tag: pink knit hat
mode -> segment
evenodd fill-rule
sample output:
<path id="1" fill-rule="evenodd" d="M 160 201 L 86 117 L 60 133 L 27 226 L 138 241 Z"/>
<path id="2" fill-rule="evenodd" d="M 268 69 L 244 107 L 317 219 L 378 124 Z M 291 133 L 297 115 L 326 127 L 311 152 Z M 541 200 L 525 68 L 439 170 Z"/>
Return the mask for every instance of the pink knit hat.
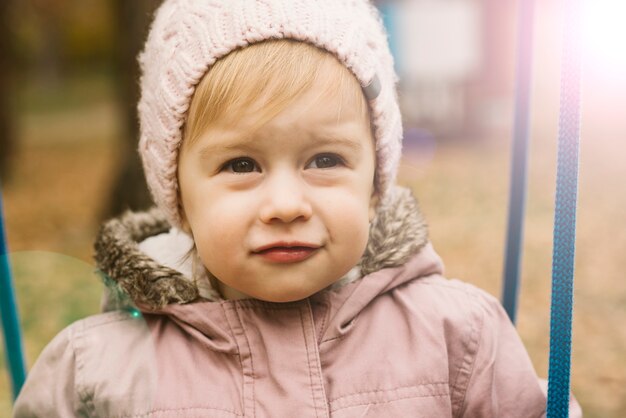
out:
<path id="1" fill-rule="evenodd" d="M 157 205 L 162 209 L 173 226 L 181 226 L 178 199 L 177 160 L 182 138 L 182 129 L 195 87 L 215 62 L 235 49 L 268 39 L 288 38 L 307 42 L 332 53 L 353 73 L 363 87 L 370 106 L 376 144 L 378 190 L 384 202 L 395 180 L 401 152 L 402 127 L 395 86 L 397 80 L 383 25 L 377 9 L 367 0 L 165 0 L 157 11 L 144 50 L 139 57 L 142 72 L 141 83 L 141 97 L 138 107 L 140 119 L 140 138 L 139 147 L 149 188 Z"/>

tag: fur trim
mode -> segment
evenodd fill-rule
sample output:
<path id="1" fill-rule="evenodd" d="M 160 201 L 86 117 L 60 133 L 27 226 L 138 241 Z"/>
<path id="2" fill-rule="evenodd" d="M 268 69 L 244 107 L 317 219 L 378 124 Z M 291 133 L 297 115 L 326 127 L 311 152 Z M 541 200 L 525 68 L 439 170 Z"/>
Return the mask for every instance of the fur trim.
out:
<path id="1" fill-rule="evenodd" d="M 360 263 L 362 274 L 366 275 L 384 268 L 401 266 L 411 257 L 417 253 L 428 241 L 428 228 L 416 201 L 410 189 L 397 187 L 391 193 L 392 197 L 378 210 L 370 228 L 368 244 Z"/>
<path id="2" fill-rule="evenodd" d="M 99 268 L 104 274 L 109 294 L 105 308 L 118 308 L 127 306 L 130 301 L 143 308 L 158 309 L 173 303 L 183 304 L 201 300 L 197 284 L 174 269 L 161 265 L 140 250 L 138 244 L 146 238 L 169 231 L 170 227 L 164 214 L 155 208 L 147 212 L 137 213 L 127 212 L 120 218 L 109 221 L 103 225 L 95 243 L 95 259 Z M 349 275 L 333 286 L 334 289 L 381 269 L 402 266 L 428 243 L 428 230 L 416 200 L 409 189 L 396 187 L 387 202 L 379 208 L 377 214 L 370 227 L 369 240 L 363 255 L 357 266 L 361 273 L 357 276 Z"/>
<path id="3" fill-rule="evenodd" d="M 126 212 L 120 219 L 113 219 L 103 225 L 95 243 L 95 259 L 99 269 L 120 288 L 114 289 L 108 286 L 117 307 L 124 304 L 124 295 L 120 295 L 119 289 L 127 294 L 136 305 L 152 308 L 159 308 L 172 303 L 188 303 L 198 299 L 198 289 L 196 285 L 185 278 L 177 271 L 168 267 L 162 266 L 139 250 L 138 243 L 150 236 L 169 231 L 170 227 L 162 213 L 155 208 L 147 212 L 139 213 Z"/>

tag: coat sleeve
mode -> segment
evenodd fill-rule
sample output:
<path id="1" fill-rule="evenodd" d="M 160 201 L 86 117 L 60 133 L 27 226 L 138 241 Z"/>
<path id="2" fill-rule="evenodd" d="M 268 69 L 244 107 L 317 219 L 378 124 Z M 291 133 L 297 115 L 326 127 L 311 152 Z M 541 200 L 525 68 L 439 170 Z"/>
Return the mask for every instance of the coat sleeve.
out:
<path id="1" fill-rule="evenodd" d="M 546 395 L 539 380 L 526 350 L 515 328 L 498 300 L 482 291 L 478 298 L 482 319 L 479 333 L 477 349 L 466 391 L 461 416 L 466 417 L 543 417 L 546 413 Z M 572 396 L 570 403 L 570 418 L 583 417 L 580 408 Z"/>
<path id="2" fill-rule="evenodd" d="M 69 326 L 60 333 L 46 346 L 30 371 L 14 405 L 13 418 L 45 417 L 47 418 L 84 416 L 85 414 L 80 409 L 80 403 L 76 389 L 76 358 L 72 343 L 73 328 Z"/>

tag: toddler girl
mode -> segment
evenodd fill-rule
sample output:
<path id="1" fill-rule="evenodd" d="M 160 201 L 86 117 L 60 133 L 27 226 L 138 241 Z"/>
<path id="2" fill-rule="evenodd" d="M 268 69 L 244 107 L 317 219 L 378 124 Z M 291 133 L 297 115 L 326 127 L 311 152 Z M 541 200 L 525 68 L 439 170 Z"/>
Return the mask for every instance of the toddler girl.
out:
<path id="1" fill-rule="evenodd" d="M 393 185 L 400 156 L 402 131 L 392 61 L 379 15 L 367 0 L 165 0 L 158 11 L 140 60 L 142 94 L 139 106 L 141 128 L 140 149 L 148 184 L 159 209 L 144 213 L 130 213 L 103 226 L 96 243 L 96 259 L 108 286 L 103 313 L 80 321 L 63 330 L 46 348 L 32 370 L 14 409 L 17 417 L 395 417 L 538 417 L 545 412 L 545 396 L 523 345 L 497 300 L 468 284 L 443 278 L 443 266 L 428 240 L 426 225 L 410 192 Z"/>

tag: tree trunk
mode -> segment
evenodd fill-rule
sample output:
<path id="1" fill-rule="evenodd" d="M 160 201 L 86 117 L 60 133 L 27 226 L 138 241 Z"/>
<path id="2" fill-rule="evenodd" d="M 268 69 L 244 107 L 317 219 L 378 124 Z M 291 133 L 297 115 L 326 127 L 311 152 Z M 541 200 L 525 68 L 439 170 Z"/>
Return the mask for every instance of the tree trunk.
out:
<path id="1" fill-rule="evenodd" d="M 12 107 L 10 102 L 13 98 L 10 80 L 14 61 L 12 51 L 10 18 L 9 16 L 11 4 L 11 0 L 2 0 L 0 3 L 0 179 L 4 181 L 8 180 L 11 170 L 12 160 L 15 150 L 14 115 L 11 111 Z"/>
<path id="2" fill-rule="evenodd" d="M 122 110 L 123 124 L 122 138 L 119 143 L 121 151 L 117 170 L 114 177 L 109 201 L 102 214 L 101 218 L 107 218 L 118 215 L 127 209 L 134 210 L 141 210 L 153 205 L 146 185 L 137 148 L 139 132 L 137 109 L 137 104 L 139 97 L 139 71 L 137 56 L 141 49 L 145 40 L 154 10 L 160 4 L 160 0 L 113 0 L 115 21 L 119 23 L 115 31 L 116 37 L 115 44 L 119 46 L 115 57 L 116 77 L 116 84 L 118 88 L 118 95 Z"/>

